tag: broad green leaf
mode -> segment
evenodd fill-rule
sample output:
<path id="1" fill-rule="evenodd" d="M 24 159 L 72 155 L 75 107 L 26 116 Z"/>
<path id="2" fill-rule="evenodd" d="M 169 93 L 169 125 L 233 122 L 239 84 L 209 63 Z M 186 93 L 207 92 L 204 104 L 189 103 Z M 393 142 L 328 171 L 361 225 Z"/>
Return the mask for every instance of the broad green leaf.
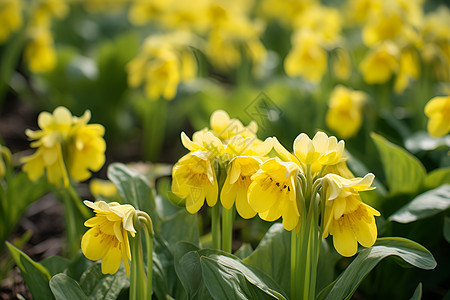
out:
<path id="1" fill-rule="evenodd" d="M 434 215 L 440 212 L 445 210 L 450 207 L 450 184 L 446 184 L 441 186 L 437 188 L 426 192 L 418 196 L 389 217 L 389 220 L 394 221 L 401 223 L 408 223 Z"/>
<path id="2" fill-rule="evenodd" d="M 450 217 L 447 217 L 447 215 L 444 219 L 443 234 L 445 239 L 449 244 L 450 242 Z"/>
<path id="3" fill-rule="evenodd" d="M 414 193 L 422 186 L 426 173 L 425 169 L 421 162 L 415 157 L 402 148 L 391 143 L 381 136 L 372 132 L 371 136 L 375 143 L 380 155 L 386 177 L 387 185 L 389 186 L 390 194 L 392 195 L 404 193 Z"/>
<path id="4" fill-rule="evenodd" d="M 180 241 L 188 241 L 198 245 L 199 241 L 198 224 L 197 215 L 188 213 L 185 209 L 177 211 L 178 213 L 172 216 L 167 219 L 163 220 L 162 225 L 162 235 L 169 244 L 174 244 Z"/>
<path id="5" fill-rule="evenodd" d="M 434 170 L 427 175 L 425 179 L 425 187 L 429 189 L 435 188 L 441 185 L 450 183 L 450 167 L 446 168 L 441 168 Z"/>
<path id="6" fill-rule="evenodd" d="M 253 253 L 243 260 L 246 264 L 257 267 L 273 278 L 283 289 L 286 293 L 290 291 L 290 273 L 287 269 L 290 264 L 290 232 L 286 231 L 281 223 L 274 223 L 269 229 Z"/>
<path id="7" fill-rule="evenodd" d="M 263 272 L 254 267 L 245 264 L 236 257 L 221 251 L 204 249 L 199 251 L 202 272 L 204 282 L 208 290 L 214 299 L 286 299 L 277 283 L 273 279 Z"/>
<path id="8" fill-rule="evenodd" d="M 420 300 L 422 297 L 422 283 L 420 282 L 417 287 L 413 295 L 410 299 L 411 300 Z"/>
<path id="9" fill-rule="evenodd" d="M 155 208 L 154 191 L 148 180 L 144 176 L 137 172 L 120 163 L 114 163 L 109 166 L 107 173 L 108 173 L 108 177 L 115 185 L 121 198 L 122 198 L 124 202 L 132 205 L 137 209 L 142 210 L 148 213 L 152 219 L 155 231 L 159 231 L 160 225 L 160 220 Z"/>
<path id="10" fill-rule="evenodd" d="M 83 291 L 78 283 L 73 279 L 65 274 L 61 273 L 52 277 L 50 281 L 50 287 L 56 300 L 71 300 L 75 299 L 80 300 L 87 300 L 89 299 Z"/>
<path id="11" fill-rule="evenodd" d="M 52 256 L 44 259 L 39 263 L 46 268 L 51 276 L 53 276 L 59 273 L 63 273 L 64 271 L 68 266 L 70 262 L 68 259 L 60 256 Z"/>
<path id="12" fill-rule="evenodd" d="M 395 256 L 399 257 L 408 263 L 416 267 L 428 270 L 433 269 L 436 265 L 433 255 L 425 248 L 419 244 L 410 240 L 402 238 L 379 238 L 373 246 L 369 248 L 363 248 L 352 262 L 336 280 L 320 292 L 317 299 L 349 299 L 353 294 L 367 274 L 383 259 L 389 256 Z"/>
<path id="13" fill-rule="evenodd" d="M 203 280 L 202 271 L 200 260 L 200 256 L 197 251 L 191 251 L 182 256 L 179 261 L 176 267 L 177 273 L 184 287 L 190 298 L 195 297 L 201 288 L 203 284 Z"/>
<path id="14" fill-rule="evenodd" d="M 116 273 L 112 275 L 108 274 L 103 274 L 101 270 L 101 263 L 96 263 L 83 273 L 80 279 L 80 285 L 85 294 L 91 299 L 110 299 L 112 300 L 117 298 L 121 291 L 129 286 L 129 281 L 126 276 L 124 268 L 120 268 Z"/>
<path id="15" fill-rule="evenodd" d="M 22 276 L 27 284 L 34 299 L 53 299 L 53 295 L 49 287 L 50 275 L 47 269 L 40 264 L 33 261 L 30 257 L 20 250 L 18 249 L 8 242 L 6 242 L 7 247 L 12 257 L 17 265 L 21 271 Z"/>

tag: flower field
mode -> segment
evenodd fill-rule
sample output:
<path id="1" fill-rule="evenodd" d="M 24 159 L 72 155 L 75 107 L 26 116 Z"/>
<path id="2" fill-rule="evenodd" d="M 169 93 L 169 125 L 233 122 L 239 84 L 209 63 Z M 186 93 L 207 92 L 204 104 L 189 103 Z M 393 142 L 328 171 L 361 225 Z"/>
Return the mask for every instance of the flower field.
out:
<path id="1" fill-rule="evenodd" d="M 450 75 L 450 6 L 445 0 L 401 0 L 192 0 L 0 0 L 0 298 L 8 299 L 450 299 Z"/>

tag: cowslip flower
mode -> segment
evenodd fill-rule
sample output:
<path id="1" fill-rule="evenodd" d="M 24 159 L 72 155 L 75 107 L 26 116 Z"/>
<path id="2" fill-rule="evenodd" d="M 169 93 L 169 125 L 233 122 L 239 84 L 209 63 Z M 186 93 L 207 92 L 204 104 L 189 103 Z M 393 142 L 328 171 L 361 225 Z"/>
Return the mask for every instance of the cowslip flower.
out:
<path id="1" fill-rule="evenodd" d="M 360 62 L 359 68 L 363 76 L 365 81 L 370 84 L 378 84 L 386 82 L 390 79 L 393 74 L 398 72 L 399 66 L 399 52 L 398 47 L 394 44 L 390 42 L 384 42 L 368 53 L 361 63 Z"/>
<path id="2" fill-rule="evenodd" d="M 335 76 L 341 79 L 346 80 L 350 77 L 352 69 L 351 59 L 348 50 L 341 48 L 337 48 L 335 52 L 335 58 L 333 62 L 333 71 Z"/>
<path id="3" fill-rule="evenodd" d="M 128 277 L 130 267 L 129 263 L 131 260 L 131 254 L 128 233 L 134 238 L 136 231 L 133 224 L 136 213 L 136 211 L 132 205 L 121 205 L 116 202 L 107 203 L 103 201 L 99 201 L 94 203 L 89 201 L 84 201 L 84 204 L 94 210 L 95 216 L 84 223 L 85 226 L 91 227 L 83 236 L 81 242 L 81 249 L 84 255 L 89 259 L 94 261 L 102 259 L 101 266 L 103 274 L 116 274 L 122 260 Z"/>
<path id="4" fill-rule="evenodd" d="M 227 176 L 221 191 L 220 197 L 222 205 L 227 209 L 231 209 L 234 203 L 236 203 L 236 209 L 240 216 L 246 219 L 252 218 L 256 215 L 256 211 L 252 209 L 248 202 L 248 189 L 252 181 L 251 176 L 255 174 L 264 160 L 266 160 L 265 156 L 272 150 L 272 139 L 268 138 L 263 142 L 253 139 L 249 137 L 244 139 L 243 137 L 238 135 L 233 138 L 227 146 L 226 153 L 233 157 L 230 161 L 227 167 Z"/>
<path id="5" fill-rule="evenodd" d="M 329 102 L 329 109 L 326 115 L 326 123 L 328 127 L 336 132 L 341 138 L 348 138 L 354 136 L 358 131 L 362 123 L 362 107 L 366 100 L 366 93 L 359 91 L 354 91 L 338 84 L 333 90 Z"/>
<path id="6" fill-rule="evenodd" d="M 229 140 L 233 138 L 234 136 L 239 135 L 245 138 L 250 137 L 254 139 L 256 138 L 256 134 L 258 127 L 256 121 L 251 121 L 248 126 L 244 126 L 239 120 L 230 118 L 227 112 L 221 110 L 217 110 L 212 113 L 210 120 L 211 132 L 217 137 L 224 143 L 227 144 Z"/>
<path id="7" fill-rule="evenodd" d="M 411 79 L 416 79 L 419 77 L 420 69 L 420 65 L 419 58 L 417 52 L 413 49 L 406 49 L 401 52 L 400 61 L 399 74 L 398 74 L 395 82 L 394 89 L 396 93 L 401 93 L 405 90 L 409 83 Z"/>
<path id="8" fill-rule="evenodd" d="M 300 76 L 308 80 L 315 82 L 319 82 L 326 70 L 327 66 L 327 53 L 320 43 L 320 38 L 310 31 L 305 29 L 299 31 L 293 35 L 292 41 L 293 47 L 287 56 L 284 63 L 284 67 L 286 74 L 292 77 L 296 76 Z"/>
<path id="9" fill-rule="evenodd" d="M 300 209 L 297 204 L 297 196 L 296 192 L 297 188 L 297 176 L 300 171 L 299 166 L 292 162 L 283 162 L 278 158 L 270 158 L 261 165 L 259 170 L 251 177 L 252 182 L 248 189 L 248 200 L 251 208 L 257 212 L 261 219 L 268 221 L 275 221 L 282 216 L 284 229 L 290 231 L 298 226 L 300 218 Z"/>
<path id="10" fill-rule="evenodd" d="M 70 142 L 67 148 L 67 166 L 70 177 L 78 181 L 83 181 L 87 179 L 91 176 L 91 171 L 94 172 L 99 171 L 104 164 L 105 158 L 106 143 L 103 137 L 105 129 L 101 124 L 87 124 L 89 121 L 91 116 L 88 110 L 81 118 L 74 118 L 74 124 L 70 133 L 71 137 Z"/>
<path id="11" fill-rule="evenodd" d="M 31 20 L 31 25 L 39 27 L 50 27 L 51 19 L 54 17 L 61 19 L 65 17 L 69 10 L 69 6 L 66 1 L 60 0 L 40 0 L 36 2 L 36 6 L 33 12 Z"/>
<path id="12" fill-rule="evenodd" d="M 97 196 L 111 197 L 115 197 L 118 193 L 117 189 L 113 183 L 112 182 L 108 180 L 104 180 L 96 178 L 94 178 L 90 180 L 89 185 L 89 189 L 92 195 Z"/>
<path id="13" fill-rule="evenodd" d="M 22 26 L 23 21 L 21 13 L 21 0 L 5 0 L 0 2 L 0 43 L 8 39 L 10 34 L 18 29 Z"/>
<path id="14" fill-rule="evenodd" d="M 429 132 L 431 136 L 436 137 L 440 137 L 446 135 L 450 130 L 450 96 L 444 96 L 440 97 L 434 97 L 426 104 L 425 109 L 425 113 L 429 119 L 427 126 Z"/>
<path id="15" fill-rule="evenodd" d="M 375 189 L 371 185 L 374 178 L 373 174 L 369 173 L 363 178 L 346 179 L 335 174 L 327 174 L 324 178 L 325 200 L 326 198 L 323 235 L 323 239 L 329 235 L 333 235 L 333 243 L 336 250 L 339 254 L 348 257 L 353 256 L 357 251 L 358 243 L 365 247 L 370 247 L 375 243 L 377 236 L 377 229 L 374 217 L 381 215 L 378 211 L 367 205 L 362 202 L 360 197 L 359 192 L 366 191 Z"/>

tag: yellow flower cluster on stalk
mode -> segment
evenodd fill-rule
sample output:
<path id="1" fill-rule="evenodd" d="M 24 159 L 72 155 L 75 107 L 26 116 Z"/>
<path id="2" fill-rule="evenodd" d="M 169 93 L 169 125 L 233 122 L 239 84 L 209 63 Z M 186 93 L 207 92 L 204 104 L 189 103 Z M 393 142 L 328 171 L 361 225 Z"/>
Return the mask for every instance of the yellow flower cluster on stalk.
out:
<path id="1" fill-rule="evenodd" d="M 40 130 L 35 131 L 29 130 L 25 131 L 30 140 L 32 140 L 31 147 L 37 148 L 34 154 L 21 158 L 24 164 L 23 169 L 33 181 L 44 175 L 44 170 L 49 182 L 56 185 L 63 185 L 67 187 L 69 184 L 69 178 L 79 181 L 87 180 L 91 175 L 91 171 L 96 172 L 102 167 L 105 161 L 105 155 L 106 145 L 103 138 L 104 132 L 104 127 L 99 124 L 88 124 L 91 116 L 89 111 L 86 111 L 83 116 L 79 117 L 72 116 L 71 112 L 66 107 L 57 107 L 52 114 L 48 112 L 43 112 L 38 115 L 38 123 Z"/>
<path id="2" fill-rule="evenodd" d="M 362 202 L 359 192 L 375 189 L 371 185 L 374 178 L 373 174 L 368 174 L 363 178 L 355 178 L 346 165 L 344 154 L 344 143 L 319 131 L 311 140 L 304 132 L 298 135 L 294 142 L 292 153 L 285 149 L 275 137 L 261 141 L 256 136 L 257 125 L 253 122 L 245 128 L 239 120 L 229 118 L 225 111 L 218 110 L 211 115 L 211 129 L 205 129 L 194 133 L 192 141 L 182 132 L 182 143 L 190 152 L 181 158 L 173 167 L 172 179 L 172 190 L 177 196 L 186 199 L 186 208 L 191 213 L 195 213 L 203 206 L 205 198 L 209 206 L 215 206 L 219 194 L 221 203 L 225 209 L 231 209 L 235 202 L 237 212 L 244 218 L 251 218 L 257 214 L 262 220 L 273 221 L 281 218 L 285 229 L 299 231 L 313 212 L 322 217 L 322 222 L 314 224 L 324 238 L 332 234 L 336 250 L 343 256 L 352 256 L 357 252 L 357 242 L 366 247 L 372 246 L 376 239 L 377 233 L 374 216 L 379 216 L 378 212 Z"/>

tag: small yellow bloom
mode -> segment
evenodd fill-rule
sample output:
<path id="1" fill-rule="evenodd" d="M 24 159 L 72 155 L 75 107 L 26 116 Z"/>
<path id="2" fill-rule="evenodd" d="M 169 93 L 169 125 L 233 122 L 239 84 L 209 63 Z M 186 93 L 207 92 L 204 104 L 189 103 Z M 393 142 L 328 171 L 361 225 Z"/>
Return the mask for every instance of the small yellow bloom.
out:
<path id="1" fill-rule="evenodd" d="M 0 144 L 0 179 L 1 179 L 5 176 L 7 164 L 9 164 L 11 160 L 11 154 L 8 148 Z"/>
<path id="2" fill-rule="evenodd" d="M 323 132 L 318 131 L 315 135 L 312 140 L 305 134 L 301 133 L 294 141 L 294 153 L 299 160 L 306 165 L 318 164 L 322 166 L 336 164 L 341 161 L 345 145 L 344 141 L 339 141 L 333 136 L 329 137 Z"/>
<path id="3" fill-rule="evenodd" d="M 364 43 L 368 46 L 373 46 L 379 42 L 393 39 L 401 35 L 404 29 L 404 21 L 398 11 L 380 11 L 379 13 L 373 14 L 369 20 L 366 24 L 363 29 L 362 36 Z"/>
<path id="4" fill-rule="evenodd" d="M 136 211 L 131 205 L 121 205 L 117 202 L 107 203 L 103 201 L 99 201 L 94 203 L 88 201 L 84 201 L 85 205 L 93 209 L 96 216 L 86 221 L 84 225 L 91 228 L 83 235 L 81 243 L 81 249 L 84 255 L 89 259 L 94 261 L 102 259 L 101 265 L 103 274 L 115 274 L 120 266 L 122 260 L 128 277 L 130 266 L 131 256 L 128 233 L 134 238 L 136 231 L 133 224 Z"/>
<path id="5" fill-rule="evenodd" d="M 287 56 L 284 63 L 284 68 L 287 74 L 292 77 L 297 76 L 301 76 L 308 80 L 315 82 L 319 82 L 326 70 L 327 66 L 327 53 L 322 46 L 318 37 L 312 32 L 308 30 L 300 30 L 293 36 L 292 41 L 293 47 Z"/>
<path id="6" fill-rule="evenodd" d="M 70 176 L 77 181 L 83 181 L 87 179 L 91 176 L 91 171 L 95 172 L 101 169 L 105 161 L 105 156 L 106 144 L 103 138 L 104 132 L 104 127 L 99 124 L 86 124 L 90 119 L 90 112 L 86 111 L 84 115 L 80 118 L 75 120 L 71 133 L 70 143 L 67 147 L 67 166 Z"/>
<path id="7" fill-rule="evenodd" d="M 132 2 L 129 10 L 128 17 L 131 23 L 135 25 L 143 25 L 152 20 L 160 18 L 163 13 L 165 13 L 170 6 L 172 1 L 160 0 L 155 1 L 134 1 Z"/>
<path id="8" fill-rule="evenodd" d="M 262 142 L 249 137 L 245 139 L 238 135 L 233 138 L 227 146 L 226 152 L 233 157 L 230 161 L 227 168 L 227 176 L 224 184 L 222 188 L 220 197 L 222 205 L 227 209 L 231 209 L 236 201 L 236 209 L 240 216 L 247 219 L 255 216 L 256 212 L 251 207 L 248 202 L 248 189 L 251 183 L 251 176 L 255 174 L 259 169 L 261 163 L 266 160 L 265 156 L 272 150 L 272 141 L 271 137 Z"/>
<path id="9" fill-rule="evenodd" d="M 338 84 L 333 91 L 329 103 L 329 109 L 326 116 L 326 123 L 328 127 L 336 132 L 341 138 L 348 138 L 354 136 L 358 131 L 362 123 L 362 107 L 366 99 L 366 93 L 359 91 L 354 91 Z"/>
<path id="10" fill-rule="evenodd" d="M 336 50 L 336 54 L 335 59 L 333 63 L 333 69 L 335 76 L 341 79 L 346 80 L 350 77 L 352 68 L 351 59 L 347 49 L 339 48 L 337 49 Z"/>
<path id="11" fill-rule="evenodd" d="M 214 161 L 207 151 L 195 151 L 183 156 L 174 166 L 172 172 L 172 192 L 180 198 L 186 199 L 186 208 L 190 214 L 196 213 L 203 205 L 206 197 L 207 204 L 211 207 L 216 204 L 218 195 L 218 184 L 214 168 Z"/>
<path id="12" fill-rule="evenodd" d="M 365 81 L 370 84 L 374 84 L 387 82 L 393 74 L 398 72 L 399 66 L 399 51 L 396 45 L 389 42 L 385 42 L 374 49 L 367 55 L 361 63 L 359 67 L 360 70 L 363 75 Z"/>
<path id="13" fill-rule="evenodd" d="M 0 3 L 0 43 L 1 43 L 8 39 L 10 34 L 18 29 L 22 26 L 23 21 L 21 13 L 21 0 L 2 0 Z"/>
<path id="14" fill-rule="evenodd" d="M 244 138 L 250 137 L 252 138 L 256 138 L 256 134 L 258 127 L 255 121 L 250 122 L 248 126 L 244 126 L 238 119 L 230 119 L 228 113 L 222 110 L 217 110 L 212 113 L 210 120 L 211 132 L 221 140 L 225 144 L 236 135 L 240 135 Z"/>
<path id="15" fill-rule="evenodd" d="M 113 183 L 111 181 L 107 180 L 103 180 L 96 178 L 94 178 L 90 180 L 89 184 L 89 188 L 92 195 L 96 196 L 101 195 L 99 196 L 109 197 L 113 197 L 117 195 L 117 189 Z"/>
<path id="16" fill-rule="evenodd" d="M 50 32 L 48 28 L 42 27 L 44 28 L 34 28 L 30 33 L 30 40 L 27 44 L 24 51 L 24 58 L 28 63 L 29 67 L 32 72 L 44 72 L 52 70 L 56 64 L 56 56 L 53 39 Z"/>
<path id="17" fill-rule="evenodd" d="M 50 27 L 52 17 L 55 17 L 61 19 L 67 15 L 69 8 L 68 4 L 63 0 L 38 0 L 36 4 L 35 10 L 33 11 L 31 23 L 33 26 L 42 27 Z"/>
<path id="18" fill-rule="evenodd" d="M 370 247 L 375 243 L 377 236 L 377 228 L 375 222 L 374 216 L 380 216 L 379 212 L 362 202 L 359 193 L 361 191 L 365 191 L 374 189 L 371 185 L 374 178 L 373 174 L 369 173 L 363 178 L 346 179 L 334 174 L 326 174 L 324 181 L 324 189 L 326 193 L 325 222 L 323 233 L 323 238 L 326 238 L 329 234 L 333 235 L 333 244 L 338 253 L 347 257 L 353 256 L 357 251 L 358 242 L 365 247 Z"/>
<path id="19" fill-rule="evenodd" d="M 285 229 L 289 231 L 295 228 L 299 224 L 300 216 L 300 209 L 297 205 L 297 196 L 296 192 L 297 176 L 300 171 L 299 166 L 292 162 L 283 162 L 278 158 L 267 159 L 261 166 L 259 170 L 251 177 L 252 182 L 248 189 L 248 198 L 251 208 L 256 211 L 263 220 L 270 221 L 274 221 L 281 217 L 283 218 L 283 224 Z"/>
<path id="20" fill-rule="evenodd" d="M 428 124 L 428 132 L 434 137 L 440 137 L 446 135 L 450 130 L 450 96 L 443 96 L 441 97 L 434 97 L 426 104 L 425 109 L 425 113 L 429 119 Z"/>

